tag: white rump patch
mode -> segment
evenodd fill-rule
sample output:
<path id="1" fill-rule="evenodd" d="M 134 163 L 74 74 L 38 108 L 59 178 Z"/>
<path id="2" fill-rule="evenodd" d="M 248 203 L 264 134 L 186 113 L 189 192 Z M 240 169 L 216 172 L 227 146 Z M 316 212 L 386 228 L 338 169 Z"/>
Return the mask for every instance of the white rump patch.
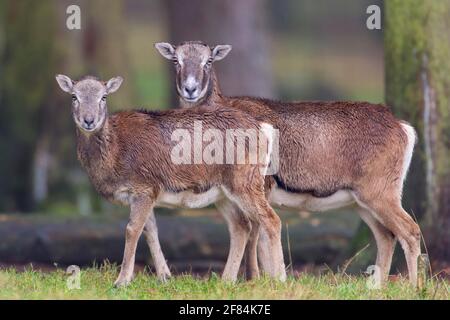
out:
<path id="1" fill-rule="evenodd" d="M 278 142 L 277 135 L 276 137 L 277 132 L 271 124 L 265 123 L 261 123 L 260 130 L 265 139 L 261 139 L 262 137 L 260 137 L 259 146 L 259 161 L 263 166 L 261 169 L 261 173 L 264 175 L 270 174 L 275 174 L 278 170 L 278 152 L 274 155 L 274 149 L 278 150 L 278 145 L 273 145 Z M 269 172 L 269 166 L 271 167 Z M 267 142 L 267 148 L 266 145 L 266 140 Z"/>
<path id="2" fill-rule="evenodd" d="M 406 178 L 407 173 L 410 166 L 411 161 L 413 153 L 414 146 L 416 141 L 416 133 L 414 128 L 410 125 L 408 123 L 402 122 L 401 124 L 402 128 L 406 134 L 408 142 L 405 151 L 403 163 L 402 174 L 402 182 L 404 182 Z"/>

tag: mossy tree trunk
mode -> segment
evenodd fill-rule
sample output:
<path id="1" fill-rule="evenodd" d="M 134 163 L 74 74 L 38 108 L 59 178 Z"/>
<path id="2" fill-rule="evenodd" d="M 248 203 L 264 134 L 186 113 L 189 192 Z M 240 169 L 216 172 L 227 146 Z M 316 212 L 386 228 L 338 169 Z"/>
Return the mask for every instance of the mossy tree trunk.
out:
<path id="1" fill-rule="evenodd" d="M 418 0 L 390 0 L 385 2 L 385 39 L 386 101 L 400 118 L 407 120 L 417 129 L 418 141 L 414 154 L 404 193 L 404 203 L 408 211 L 414 213 L 422 223 L 422 228 L 425 232 L 425 238 L 431 254 L 431 260 L 450 262 L 450 1 Z"/>

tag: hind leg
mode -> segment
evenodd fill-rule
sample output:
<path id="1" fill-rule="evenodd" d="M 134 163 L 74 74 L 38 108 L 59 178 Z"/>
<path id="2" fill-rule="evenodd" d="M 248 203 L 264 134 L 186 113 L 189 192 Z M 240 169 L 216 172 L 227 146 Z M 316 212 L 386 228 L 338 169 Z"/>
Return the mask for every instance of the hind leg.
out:
<path id="1" fill-rule="evenodd" d="M 265 214 L 262 218 L 261 225 L 262 223 L 263 233 L 267 240 L 265 245 L 269 248 L 268 253 L 270 254 L 270 258 L 268 259 L 272 264 L 269 271 L 271 276 L 282 281 L 285 281 L 287 276 L 286 275 L 283 253 L 281 241 L 281 220 L 267 202 L 264 197 L 261 205 L 261 209 Z"/>
<path id="2" fill-rule="evenodd" d="M 391 266 L 393 253 L 395 248 L 396 240 L 393 234 L 380 223 L 369 210 L 362 207 L 358 207 L 357 211 L 363 221 L 368 225 L 372 232 L 374 236 L 376 242 L 377 248 L 377 252 L 376 265 L 380 268 L 381 278 L 382 283 L 386 281 L 388 277 Z"/>
<path id="3" fill-rule="evenodd" d="M 271 258 L 269 248 L 269 240 L 267 234 L 262 228 L 260 231 L 258 243 L 257 248 L 257 256 L 260 268 L 261 267 L 262 274 L 269 274 L 270 269 L 271 267 L 270 262 Z"/>
<path id="4" fill-rule="evenodd" d="M 257 251 L 259 237 L 260 229 L 260 224 L 256 221 L 251 221 L 252 226 L 249 239 L 247 244 L 246 255 L 247 259 L 246 264 L 246 271 L 247 279 L 257 279 L 259 276 L 259 271 Z"/>
<path id="5" fill-rule="evenodd" d="M 241 263 L 245 250 L 246 244 L 250 235 L 252 226 L 250 222 L 238 207 L 232 202 L 228 200 L 223 200 L 216 204 L 216 207 L 226 220 L 230 236 L 230 247 L 228 257 L 222 276 L 223 280 L 232 282 L 236 281 Z"/>
<path id="6" fill-rule="evenodd" d="M 261 225 L 261 232 L 267 236 L 266 246 L 267 245 L 269 255 L 268 270 L 269 276 L 285 282 L 286 276 L 281 240 L 281 221 L 277 214 L 273 210 L 268 203 L 263 193 L 243 191 L 245 192 L 237 192 L 230 194 L 230 198 L 247 214 L 250 220 L 260 221 Z"/>
<path id="7" fill-rule="evenodd" d="M 267 234 L 264 229 L 260 229 L 259 237 L 258 241 L 257 250 L 257 258 L 260 266 L 263 273 L 268 274 L 270 269 L 270 262 L 271 258 L 269 250 L 269 240 Z M 271 177 L 265 177 L 265 181 L 264 187 L 265 195 L 266 199 L 269 199 L 269 196 L 273 188 L 274 188 L 275 182 Z"/>
<path id="8" fill-rule="evenodd" d="M 417 260 L 420 253 L 420 228 L 402 207 L 400 201 L 400 197 L 396 195 L 395 190 L 384 190 L 386 191 L 376 197 L 368 197 L 363 193 L 357 194 L 357 199 L 359 204 L 373 212 L 376 218 L 386 229 L 390 230 L 399 241 L 404 252 L 408 268 L 410 282 L 415 286 L 417 285 Z"/>

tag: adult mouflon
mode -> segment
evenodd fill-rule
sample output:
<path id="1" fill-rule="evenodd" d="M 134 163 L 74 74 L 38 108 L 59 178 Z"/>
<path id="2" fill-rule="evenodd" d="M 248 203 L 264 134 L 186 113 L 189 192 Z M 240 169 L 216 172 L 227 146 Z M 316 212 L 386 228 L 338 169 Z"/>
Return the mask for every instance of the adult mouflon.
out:
<path id="1" fill-rule="evenodd" d="M 222 105 L 245 111 L 256 119 L 273 125 L 280 133 L 279 156 L 279 173 L 266 179 L 267 193 L 271 204 L 275 206 L 316 211 L 322 211 L 355 205 L 360 216 L 367 223 L 374 235 L 378 248 L 376 265 L 381 269 L 382 280 L 387 279 L 397 238 L 405 253 L 410 281 L 417 284 L 417 259 L 420 253 L 420 228 L 402 207 L 401 200 L 403 185 L 412 155 L 416 139 L 415 130 L 407 123 L 395 118 L 386 106 L 364 102 L 283 102 L 251 97 L 226 97 L 221 92 L 213 66 L 214 61 L 222 60 L 231 50 L 230 45 L 209 46 L 201 42 L 191 40 L 176 47 L 168 43 L 156 43 L 156 48 L 166 58 L 173 61 L 176 71 L 176 85 L 181 107 L 190 108 L 201 106 L 215 108 Z M 270 257 L 262 245 L 257 248 L 262 267 Z M 256 249 L 249 253 L 250 269 L 257 270 Z M 260 244 L 268 240 L 262 233 Z"/>
<path id="2" fill-rule="evenodd" d="M 236 280 L 249 233 L 238 233 L 235 224 L 247 225 L 251 223 L 259 225 L 270 235 L 271 276 L 284 280 L 285 274 L 281 243 L 281 225 L 278 217 L 266 200 L 264 192 L 264 170 L 259 163 L 246 162 L 238 165 L 208 164 L 204 162 L 192 164 L 174 164 L 171 153 L 176 143 L 171 139 L 173 131 L 182 128 L 192 134 L 195 122 L 201 122 L 204 130 L 213 129 L 225 135 L 226 131 L 232 129 L 247 129 L 262 130 L 262 125 L 247 114 L 231 108 L 207 108 L 201 107 L 188 110 L 173 110 L 162 112 L 134 111 L 125 111 L 109 115 L 107 108 L 107 96 L 118 90 L 122 82 L 120 76 L 105 82 L 89 76 L 75 82 L 65 75 L 59 75 L 55 78 L 62 90 L 72 95 L 72 112 L 76 128 L 77 154 L 82 166 L 86 171 L 96 190 L 108 200 L 130 206 L 130 218 L 126 228 L 126 241 L 123 260 L 119 276 L 115 283 L 119 286 L 128 284 L 132 279 L 137 241 L 144 230 L 159 278 L 164 278 L 170 274 L 159 244 L 153 208 L 157 206 L 204 207 L 213 203 L 227 205 L 232 203 L 241 209 L 240 216 L 231 216 L 237 212 L 225 211 L 229 213 L 226 219 L 232 221 L 229 225 L 231 242 L 230 251 L 223 275 L 224 280 Z M 252 157 L 254 150 L 247 148 L 248 159 Z"/>

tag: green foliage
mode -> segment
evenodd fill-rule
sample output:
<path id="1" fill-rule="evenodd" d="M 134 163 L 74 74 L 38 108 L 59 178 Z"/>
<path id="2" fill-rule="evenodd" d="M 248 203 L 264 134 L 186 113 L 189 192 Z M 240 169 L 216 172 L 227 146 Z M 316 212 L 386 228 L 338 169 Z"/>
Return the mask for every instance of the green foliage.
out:
<path id="1" fill-rule="evenodd" d="M 117 75 L 123 76 L 125 81 L 121 88 L 108 102 L 111 111 L 135 108 L 163 109 L 174 107 L 167 102 L 174 92 L 173 66 L 159 55 L 153 47 L 154 43 L 169 38 L 171 21 L 160 14 L 167 3 L 151 2 L 137 5 L 123 0 L 78 0 L 82 10 L 82 30 L 65 29 L 65 5 L 58 1 L 0 0 L 0 105 L 2 112 L 0 120 L 0 211 L 69 211 L 71 207 L 66 201 L 75 206 L 81 192 L 91 193 L 91 200 L 100 198 L 88 184 L 79 185 L 72 177 L 80 170 L 75 153 L 74 125 L 70 115 L 70 97 L 60 91 L 54 80 L 54 73 L 64 73 L 76 78 L 90 72 L 104 79 Z M 381 73 L 379 42 L 368 37 L 364 28 L 354 28 L 349 38 L 346 31 L 327 32 L 327 25 L 344 20 L 361 23 L 355 13 L 364 11 L 366 0 L 340 8 L 290 0 L 283 3 L 268 1 L 266 11 L 278 25 L 281 21 L 283 26 L 268 28 L 267 37 L 274 40 L 270 47 L 275 53 L 271 60 L 275 81 L 279 87 L 280 99 L 357 99 L 377 102 L 381 100 Z M 32 203 L 33 161 L 41 145 L 51 158 L 47 181 L 48 191 L 47 198 L 39 203 Z M 350 64 L 357 72 L 348 77 L 346 70 Z M 212 39 L 216 38 L 218 29 L 210 28 Z M 359 44 L 348 49 L 349 42 Z M 224 66 L 233 67 L 229 60 Z M 98 204 L 92 203 L 93 211 Z M 211 12 L 208 17 L 219 13 Z M 236 47 L 234 55 L 240 51 Z M 369 44 L 369 50 L 363 43 Z"/>
<path id="2" fill-rule="evenodd" d="M 0 104 L 2 108 L 2 115 L 0 119 L 0 126 L 2 133 L 0 137 L 0 152 L 2 156 L 0 166 L 0 175 L 8 184 L 2 183 L 0 189 L 0 205 L 14 209 L 18 209 L 19 204 L 22 210 L 30 206 L 29 193 L 31 161 L 39 129 L 40 112 L 49 101 L 50 93 L 53 89 L 54 62 L 56 58 L 53 39 L 55 32 L 52 22 L 55 18 L 53 5 L 50 1 L 40 2 L 27 0 L 23 1 L 2 1 L 3 18 L 1 20 L 1 29 L 4 30 L 3 48 L 0 60 L 2 67 L 2 73 L 0 79 Z"/>
<path id="3" fill-rule="evenodd" d="M 240 281 L 236 284 L 224 283 L 215 273 L 208 279 L 201 279 L 186 275 L 178 276 L 162 284 L 154 275 L 142 272 L 138 273 L 131 285 L 125 288 L 115 289 L 112 285 L 118 274 L 118 267 L 107 264 L 97 268 L 88 268 L 81 271 L 80 289 L 69 290 L 66 285 L 68 276 L 63 270 L 57 269 L 53 272 L 44 273 L 31 269 L 24 272 L 18 272 L 12 269 L 0 270 L 0 299 L 450 299 L 449 286 L 448 280 L 430 280 L 422 290 L 416 290 L 403 278 L 389 283 L 382 289 L 375 290 L 367 288 L 367 278 L 360 276 L 354 276 L 327 274 L 318 276 L 303 274 L 297 277 L 289 277 L 286 283 L 281 283 L 265 278 L 253 281 Z"/>

